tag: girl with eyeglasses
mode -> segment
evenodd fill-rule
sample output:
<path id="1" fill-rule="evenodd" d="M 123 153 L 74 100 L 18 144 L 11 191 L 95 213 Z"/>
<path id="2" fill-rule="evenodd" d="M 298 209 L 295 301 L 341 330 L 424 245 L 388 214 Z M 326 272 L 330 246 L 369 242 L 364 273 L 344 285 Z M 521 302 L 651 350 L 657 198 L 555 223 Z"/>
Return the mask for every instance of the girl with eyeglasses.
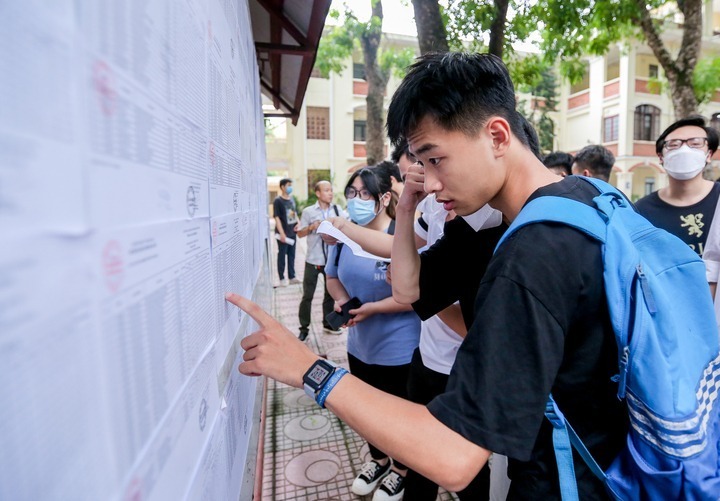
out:
<path id="1" fill-rule="evenodd" d="M 346 324 L 349 328 L 347 349 L 350 372 L 367 383 L 383 391 L 407 399 L 407 380 L 413 352 L 419 343 L 420 321 L 409 305 L 402 305 L 393 300 L 391 287 L 386 281 L 386 266 L 381 262 L 355 256 L 350 249 L 336 244 L 329 253 L 326 268 L 328 289 L 336 302 L 336 310 L 351 298 L 357 297 L 363 305 L 349 312 L 355 316 Z M 391 181 L 367 167 L 354 173 L 345 187 L 348 214 L 355 223 L 378 232 L 393 233 L 396 199 L 391 192 Z M 372 460 L 364 464 L 352 485 L 352 491 L 359 496 L 369 495 L 379 484 L 372 501 L 398 500 L 402 498 L 404 480 L 407 469 L 403 464 L 393 460 L 369 443 Z"/>

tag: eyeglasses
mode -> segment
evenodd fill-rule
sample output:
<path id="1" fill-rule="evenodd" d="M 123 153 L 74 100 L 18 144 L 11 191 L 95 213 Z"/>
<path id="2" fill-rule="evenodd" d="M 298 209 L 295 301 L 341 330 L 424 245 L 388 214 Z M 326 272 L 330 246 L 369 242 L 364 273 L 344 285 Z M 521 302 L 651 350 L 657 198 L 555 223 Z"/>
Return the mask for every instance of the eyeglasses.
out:
<path id="1" fill-rule="evenodd" d="M 346 200 L 352 199 L 359 195 L 361 200 L 370 200 L 374 197 L 369 191 L 363 188 L 363 189 L 358 190 L 351 186 L 346 188 L 345 193 Z"/>
<path id="2" fill-rule="evenodd" d="M 681 147 L 685 143 L 688 147 L 692 148 L 697 149 L 703 148 L 707 142 L 707 137 L 692 137 L 694 138 L 682 139 L 674 139 L 668 140 L 663 143 L 663 148 L 669 151 L 677 149 Z"/>

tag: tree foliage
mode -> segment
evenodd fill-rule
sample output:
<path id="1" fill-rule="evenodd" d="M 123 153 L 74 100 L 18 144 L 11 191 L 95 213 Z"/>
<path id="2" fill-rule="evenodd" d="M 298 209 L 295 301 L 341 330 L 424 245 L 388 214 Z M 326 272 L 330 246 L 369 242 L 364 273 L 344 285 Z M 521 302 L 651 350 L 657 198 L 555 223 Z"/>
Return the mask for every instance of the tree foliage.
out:
<path id="1" fill-rule="evenodd" d="M 419 47 L 422 54 L 433 51 L 449 51 L 444 19 L 442 14 L 442 10 L 437 0 L 412 0 L 414 11 L 417 30 Z"/>
<path id="2" fill-rule="evenodd" d="M 509 70 L 516 85 L 536 85 L 540 82 L 542 72 L 553 64 L 539 54 L 529 53 L 518 54 L 513 45 L 529 40 L 538 27 L 538 13 L 536 2 L 528 0 L 450 0 L 444 12 L 447 28 L 449 46 L 453 50 L 460 50 L 478 52 L 490 52 L 503 59 Z"/>
<path id="3" fill-rule="evenodd" d="M 538 134 L 541 151 L 546 153 L 552 151 L 554 146 L 555 130 L 555 124 L 549 114 L 551 112 L 557 111 L 557 84 L 555 72 L 550 68 L 545 68 L 540 73 L 539 79 L 536 84 L 528 85 L 521 85 L 519 88 L 520 91 L 531 95 L 531 102 L 520 101 L 518 104 L 518 109 L 525 112 L 526 117 L 534 126 Z"/>
<path id="4" fill-rule="evenodd" d="M 384 109 L 383 104 L 388 81 L 392 74 L 402 78 L 406 68 L 414 59 L 414 52 L 410 49 L 399 50 L 381 47 L 383 14 L 381 0 L 370 0 L 373 15 L 366 21 L 360 21 L 348 5 L 344 4 L 343 23 L 330 29 L 321 39 L 316 60 L 316 66 L 323 76 L 327 77 L 331 72 L 342 73 L 356 51 L 362 52 L 368 89 L 366 99 L 367 124 L 366 129 L 366 147 L 367 163 L 371 165 L 380 161 L 385 157 Z M 335 10 L 329 15 L 338 21 L 341 16 L 340 12 Z"/>
<path id="5" fill-rule="evenodd" d="M 693 75 L 700 54 L 702 27 L 702 0 L 549 0 L 535 4 L 542 36 L 541 46 L 548 61 L 559 61 L 561 72 L 575 82 L 582 76 L 580 59 L 586 55 L 604 55 L 614 44 L 635 39 L 644 41 L 651 49 L 663 69 L 668 82 L 676 117 L 680 118 L 696 112 L 698 104 L 693 87 L 695 79 Z M 662 32 L 669 27 L 680 29 L 682 35 L 680 46 L 675 57 L 662 39 Z M 684 14 L 682 24 L 675 25 L 673 19 L 677 12 Z"/>
<path id="6" fill-rule="evenodd" d="M 720 56 L 713 58 L 704 58 L 699 60 L 695 69 L 693 76 L 693 84 L 696 98 L 699 104 L 704 104 L 710 101 L 713 95 L 720 87 Z"/>

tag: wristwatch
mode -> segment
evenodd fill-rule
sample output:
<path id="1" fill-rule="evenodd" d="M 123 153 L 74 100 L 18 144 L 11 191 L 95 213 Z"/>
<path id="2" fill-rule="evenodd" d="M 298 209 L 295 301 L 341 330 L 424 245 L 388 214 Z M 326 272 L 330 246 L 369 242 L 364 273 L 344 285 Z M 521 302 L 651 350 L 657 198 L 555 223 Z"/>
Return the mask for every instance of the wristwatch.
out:
<path id="1" fill-rule="evenodd" d="M 308 370 L 303 377 L 304 388 L 305 392 L 311 399 L 315 400 L 317 392 L 322 389 L 334 373 L 337 366 L 329 360 L 323 359 L 318 359 Z"/>

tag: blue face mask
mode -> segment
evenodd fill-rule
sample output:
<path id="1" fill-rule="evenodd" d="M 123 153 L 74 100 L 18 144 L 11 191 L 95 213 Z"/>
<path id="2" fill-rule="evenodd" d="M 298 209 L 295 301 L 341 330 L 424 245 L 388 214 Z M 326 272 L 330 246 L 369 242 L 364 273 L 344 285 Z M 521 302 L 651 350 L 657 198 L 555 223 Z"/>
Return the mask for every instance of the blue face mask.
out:
<path id="1" fill-rule="evenodd" d="M 286 189 L 286 192 L 288 195 L 292 194 L 293 190 L 293 187 L 292 186 L 288 186 Z"/>
<path id="2" fill-rule="evenodd" d="M 375 208 L 376 203 L 375 200 L 362 200 L 357 197 L 348 200 L 347 206 L 347 210 L 352 220 L 356 222 L 359 226 L 364 226 L 370 223 L 377 215 Z"/>

